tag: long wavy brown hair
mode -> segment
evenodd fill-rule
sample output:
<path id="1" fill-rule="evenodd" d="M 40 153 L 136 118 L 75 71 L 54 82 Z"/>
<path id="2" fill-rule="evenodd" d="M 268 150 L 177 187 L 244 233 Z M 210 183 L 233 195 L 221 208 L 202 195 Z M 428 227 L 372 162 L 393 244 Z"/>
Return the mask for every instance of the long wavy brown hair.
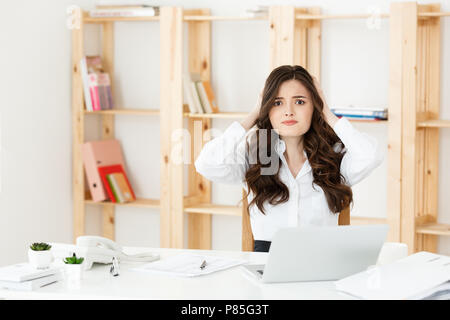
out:
<path id="1" fill-rule="evenodd" d="M 255 196 L 249 204 L 249 207 L 256 204 L 260 211 L 265 215 L 264 204 L 267 200 L 272 206 L 289 200 L 289 188 L 279 179 L 279 171 L 282 161 L 274 149 L 272 142 L 274 135 L 279 138 L 273 129 L 269 117 L 269 113 L 274 104 L 280 85 L 285 81 L 293 79 L 299 80 L 309 92 L 314 108 L 310 127 L 303 137 L 303 144 L 313 173 L 313 189 L 315 184 L 323 189 L 330 211 L 334 213 L 338 213 L 349 206 L 353 201 L 352 189 L 345 183 L 345 179 L 340 172 L 340 165 L 345 152 L 343 143 L 326 121 L 323 112 L 324 103 L 314 83 L 313 79 L 306 69 L 297 65 L 284 65 L 274 69 L 266 80 L 262 95 L 261 106 L 258 118 L 256 122 L 256 129 L 247 142 L 247 153 L 254 160 L 245 174 L 245 179 L 249 192 L 252 191 Z M 275 174 L 261 174 L 263 170 L 271 165 L 266 160 L 262 161 L 261 156 L 265 152 L 272 161 L 278 161 L 278 168 Z M 337 143 L 341 144 L 337 153 L 332 147 Z M 260 144 L 262 132 L 265 132 L 264 144 Z M 262 145 L 265 150 L 260 150 Z"/>

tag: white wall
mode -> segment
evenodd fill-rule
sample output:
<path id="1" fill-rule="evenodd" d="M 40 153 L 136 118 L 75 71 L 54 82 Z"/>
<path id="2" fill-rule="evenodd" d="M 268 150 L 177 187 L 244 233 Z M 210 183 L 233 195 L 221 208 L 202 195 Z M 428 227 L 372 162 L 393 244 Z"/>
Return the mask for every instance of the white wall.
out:
<path id="1" fill-rule="evenodd" d="M 25 261 L 27 244 L 37 241 L 72 242 L 71 138 L 71 32 L 66 26 L 67 8 L 74 4 L 86 9 L 92 8 L 97 2 L 93 0 L 53 0 L 41 1 L 5 1 L 0 12 L 2 48 L 0 55 L 1 76 L 0 136 L 0 265 Z M 389 22 L 383 18 L 379 29 L 368 29 L 365 20 L 332 20 L 323 22 L 322 61 L 322 85 L 329 105 L 388 105 Z M 229 22 L 212 22 L 212 82 L 220 108 L 225 111 L 249 111 L 269 71 L 268 29 L 265 21 Z M 159 27 L 157 23 L 124 23 L 116 23 L 116 69 L 115 80 L 117 105 L 132 108 L 159 108 Z M 131 181 L 139 197 L 159 198 L 159 117 L 117 116 L 116 121 L 116 135 L 122 142 Z M 368 8 L 375 5 L 384 13 L 389 11 L 390 1 L 235 1 L 168 1 L 163 5 L 178 5 L 187 8 L 209 7 L 213 15 L 239 15 L 248 7 L 259 4 L 290 4 L 298 6 L 321 6 L 324 13 L 367 13 Z M 116 240 L 123 245 L 140 246 L 159 246 L 159 211 L 137 208 L 116 208 Z M 386 217 L 386 180 L 387 166 L 386 161 L 365 180 L 354 187 L 354 215 Z M 240 250 L 241 222 L 239 217 L 213 216 L 213 249 Z M 450 132 L 443 128 L 440 139 L 439 222 L 450 223 L 449 201 L 444 192 L 450 188 L 448 167 Z M 450 96 L 449 89 L 450 61 L 444 57 L 450 50 L 448 19 L 443 19 L 441 98 L 442 118 L 450 119 Z M 235 186 L 213 184 L 213 199 L 214 203 L 235 204 L 240 200 L 241 190 Z M 98 207 L 87 205 L 86 232 L 90 234 L 101 234 L 101 213 Z M 100 54 L 98 27 L 89 25 L 86 29 L 86 54 Z M 383 144 L 387 143 L 387 124 L 354 124 L 357 128 L 373 135 Z M 87 116 L 86 140 L 99 138 L 101 130 L 96 116 Z M 450 238 L 440 238 L 438 251 L 450 255 Z M 214 127 L 224 130 L 232 120 L 213 120 Z M 450 2 L 441 0 L 442 11 L 450 11 Z M 425 3 L 440 1 L 419 1 Z"/>

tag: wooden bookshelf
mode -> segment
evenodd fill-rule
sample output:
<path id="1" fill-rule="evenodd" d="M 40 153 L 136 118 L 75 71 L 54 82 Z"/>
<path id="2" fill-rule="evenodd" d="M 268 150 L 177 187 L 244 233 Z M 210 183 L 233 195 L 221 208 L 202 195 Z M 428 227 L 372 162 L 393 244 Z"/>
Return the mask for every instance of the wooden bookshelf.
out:
<path id="1" fill-rule="evenodd" d="M 440 108 L 441 34 L 441 18 L 450 15 L 440 11 L 440 4 L 431 4 L 421 5 L 414 2 L 406 3 L 391 3 L 390 17 L 391 39 L 390 89 L 392 92 L 389 106 L 396 105 L 402 112 L 396 115 L 401 117 L 401 138 L 392 147 L 401 147 L 400 158 L 396 162 L 398 172 L 391 193 L 399 196 L 400 201 L 390 208 L 401 213 L 390 223 L 398 233 L 395 240 L 408 244 L 409 253 L 420 251 L 437 252 L 437 236 L 450 236 L 449 226 L 437 222 L 438 213 L 439 135 L 440 128 L 450 128 L 450 120 L 439 120 Z"/>
<path id="2" fill-rule="evenodd" d="M 321 70 L 321 53 L 322 21 L 334 19 L 342 20 L 371 18 L 372 14 L 323 14 L 320 7 L 298 8 L 291 6 L 270 6 L 268 16 L 256 17 L 211 15 L 210 9 L 184 9 L 180 7 L 161 7 L 159 17 L 91 18 L 83 11 L 80 29 L 72 30 L 72 80 L 74 239 L 84 233 L 85 205 L 97 205 L 103 207 L 103 236 L 114 238 L 114 208 L 118 206 L 137 207 L 160 210 L 161 218 L 160 230 L 162 247 L 184 248 L 185 216 L 188 221 L 188 248 L 211 249 L 211 219 L 213 215 L 241 216 L 243 225 L 242 248 L 250 251 L 249 223 L 245 202 L 243 206 L 219 205 L 211 202 L 211 183 L 197 173 L 192 161 L 185 176 L 184 167 L 171 161 L 171 151 L 175 143 L 170 138 L 172 131 L 183 127 L 186 120 L 191 134 L 199 120 L 204 133 L 211 128 L 213 119 L 243 119 L 248 112 L 223 112 L 208 114 L 195 114 L 187 112 L 183 100 L 182 80 L 183 70 L 183 38 L 187 27 L 188 71 L 200 73 L 203 80 L 211 80 L 211 25 L 216 21 L 266 21 L 269 32 L 270 69 L 285 64 L 301 64 L 320 80 Z M 423 88 L 439 87 L 439 74 L 440 18 L 450 16 L 450 12 L 440 12 L 439 4 L 421 5 L 414 2 L 401 3 L 393 2 L 388 13 L 373 16 L 390 20 L 390 55 L 389 120 L 381 121 L 348 119 L 355 122 L 388 124 L 388 178 L 387 187 L 388 201 L 386 218 L 348 217 L 351 224 L 389 223 L 390 227 L 389 241 L 400 241 L 408 244 L 411 252 L 419 250 L 436 251 L 436 236 L 450 236 L 449 225 L 437 223 L 437 208 L 438 146 L 439 128 L 450 128 L 450 120 L 434 120 L 439 113 L 439 89 L 432 92 Z M 114 118 L 123 115 L 158 116 L 161 123 L 161 150 L 160 154 L 161 172 L 161 199 L 140 199 L 128 204 L 96 203 L 84 196 L 84 175 L 80 147 L 84 140 L 84 116 L 99 115 L 102 120 L 102 139 L 114 138 Z M 102 56 L 110 75 L 114 76 L 114 22 L 157 22 L 160 27 L 160 109 L 116 109 L 91 112 L 84 110 L 83 91 L 79 68 L 79 62 L 84 52 L 84 25 L 90 23 L 102 25 Z M 203 145 L 207 137 L 195 137 L 190 145 Z M 188 196 L 184 196 L 183 187 L 186 177 L 188 181 Z M 418 219 L 424 212 L 433 212 L 425 219 Z M 420 116 L 429 111 L 435 118 Z M 193 160 L 199 155 L 191 153 Z"/>

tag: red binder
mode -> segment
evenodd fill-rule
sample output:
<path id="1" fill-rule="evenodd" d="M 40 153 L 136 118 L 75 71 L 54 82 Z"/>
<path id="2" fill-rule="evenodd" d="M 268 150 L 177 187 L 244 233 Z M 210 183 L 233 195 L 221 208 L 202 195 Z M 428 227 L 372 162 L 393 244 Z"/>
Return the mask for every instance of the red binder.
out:
<path id="1" fill-rule="evenodd" d="M 117 202 L 112 191 L 108 181 L 107 179 L 107 175 L 109 174 L 116 173 L 122 173 L 129 188 L 131 192 L 132 196 L 135 201 L 136 198 L 133 189 L 132 189 L 126 174 L 124 170 L 123 169 L 122 165 L 113 165 L 109 166 L 99 167 L 98 170 L 102 181 L 107 193 L 110 200 L 115 203 Z"/>

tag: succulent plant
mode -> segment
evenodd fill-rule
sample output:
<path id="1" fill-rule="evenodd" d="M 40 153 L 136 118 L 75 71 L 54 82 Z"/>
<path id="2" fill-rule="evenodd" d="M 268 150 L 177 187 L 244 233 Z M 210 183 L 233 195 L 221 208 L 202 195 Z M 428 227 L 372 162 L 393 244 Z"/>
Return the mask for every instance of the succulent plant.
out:
<path id="1" fill-rule="evenodd" d="M 30 245 L 30 249 L 34 251 L 43 251 L 50 250 L 51 246 L 51 245 L 41 242 L 43 243 L 32 243 L 34 244 Z"/>
<path id="2" fill-rule="evenodd" d="M 63 260 L 65 264 L 83 264 L 81 263 L 85 260 L 84 259 L 83 257 L 76 257 L 76 255 L 74 252 L 72 257 L 67 257 Z"/>

